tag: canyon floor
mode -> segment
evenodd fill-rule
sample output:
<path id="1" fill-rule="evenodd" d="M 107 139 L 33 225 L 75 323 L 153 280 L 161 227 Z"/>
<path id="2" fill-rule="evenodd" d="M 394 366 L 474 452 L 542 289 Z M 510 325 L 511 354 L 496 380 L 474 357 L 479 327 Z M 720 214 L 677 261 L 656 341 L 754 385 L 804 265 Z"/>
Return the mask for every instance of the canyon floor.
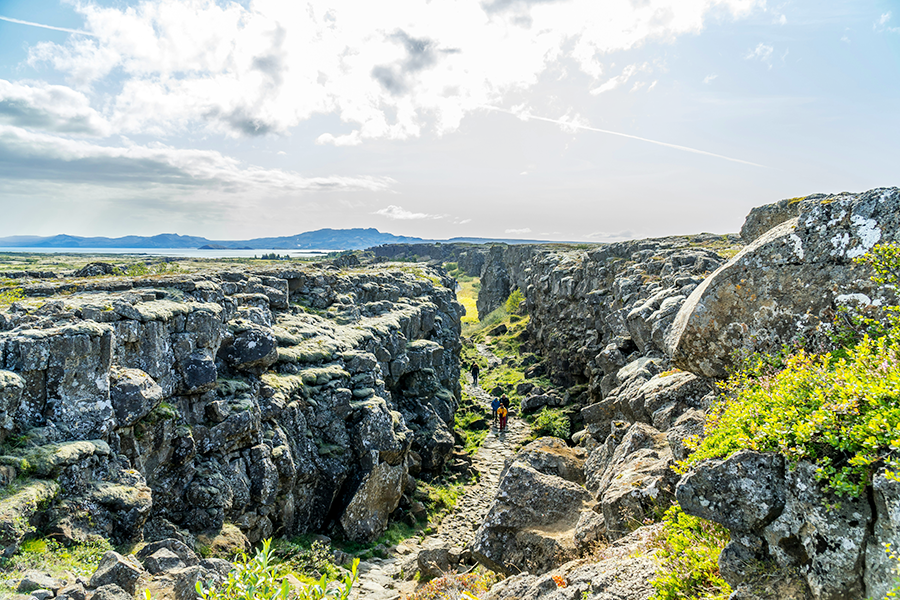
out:
<path id="1" fill-rule="evenodd" d="M 436 533 L 422 538 L 412 538 L 388 550 L 387 557 L 370 559 L 359 564 L 359 583 L 355 588 L 354 597 L 369 600 L 394 600 L 414 591 L 420 582 L 409 578 L 419 569 L 417 557 L 424 550 L 448 548 L 456 552 L 462 552 L 471 542 L 475 532 L 486 516 L 497 490 L 505 463 L 530 436 L 531 430 L 527 422 L 512 412 L 505 430 L 501 432 L 493 423 L 485 440 L 473 457 L 472 467 L 478 474 L 476 483 L 469 486 L 459 498 L 453 510 L 442 519 Z M 493 397 L 472 381 L 468 374 L 464 391 L 477 399 L 488 414 Z M 479 344 L 478 349 L 482 355 L 497 360 L 486 346 Z"/>

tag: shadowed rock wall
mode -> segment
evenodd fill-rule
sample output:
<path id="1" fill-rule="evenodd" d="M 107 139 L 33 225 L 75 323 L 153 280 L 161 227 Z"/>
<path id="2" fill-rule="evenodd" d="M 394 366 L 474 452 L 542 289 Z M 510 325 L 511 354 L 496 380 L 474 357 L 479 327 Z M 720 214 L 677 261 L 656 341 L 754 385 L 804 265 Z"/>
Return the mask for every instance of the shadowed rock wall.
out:
<path id="1" fill-rule="evenodd" d="M 462 309 L 440 274 L 418 266 L 344 271 L 334 268 L 239 270 L 137 280 L 97 278 L 59 284 L 52 282 L 24 285 L 26 295 L 47 300 L 18 302 L 0 315 L 0 414 L 6 441 L 15 440 L 13 453 L 28 460 L 27 469 L 10 460 L 0 471 L 3 484 L 24 472 L 46 497 L 45 480 L 63 484 L 50 492 L 49 508 L 26 523 L 77 540 L 95 532 L 118 541 L 167 537 L 187 538 L 233 522 L 253 541 L 273 535 L 338 528 L 353 539 L 371 540 L 384 530 L 389 515 L 415 486 L 412 477 L 439 472 L 453 446 L 452 426 L 459 395 L 459 321 Z M 25 531 L 4 532 L 0 522 L 0 544 L 13 547 Z"/>

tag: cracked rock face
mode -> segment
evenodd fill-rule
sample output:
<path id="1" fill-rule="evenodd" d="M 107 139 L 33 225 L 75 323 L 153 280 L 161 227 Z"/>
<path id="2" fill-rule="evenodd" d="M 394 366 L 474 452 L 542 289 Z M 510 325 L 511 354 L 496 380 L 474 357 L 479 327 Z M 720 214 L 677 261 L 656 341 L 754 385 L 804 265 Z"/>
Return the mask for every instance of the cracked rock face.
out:
<path id="1" fill-rule="evenodd" d="M 836 497 L 816 478 L 816 466 L 803 462 L 789 469 L 778 454 L 742 451 L 725 460 L 710 460 L 697 465 L 678 484 L 676 497 L 686 513 L 717 522 L 729 528 L 732 540 L 719 558 L 720 571 L 740 597 L 754 598 L 752 591 L 764 583 L 757 564 L 774 564 L 779 574 L 777 586 L 791 591 L 786 597 L 809 598 L 816 600 L 836 600 L 846 598 L 879 597 L 893 586 L 893 576 L 882 544 L 887 541 L 896 542 L 896 506 L 900 504 L 900 490 L 881 474 L 876 475 L 874 513 L 867 498 Z"/>
<path id="2" fill-rule="evenodd" d="M 162 535 L 188 541 L 200 533 L 211 537 L 233 523 L 254 543 L 277 530 L 285 533 L 339 529 L 352 538 L 369 541 L 381 533 L 406 488 L 412 457 L 425 475 L 441 470 L 453 445 L 452 427 L 459 396 L 459 320 L 463 310 L 435 270 L 384 267 L 358 268 L 351 272 L 313 266 L 298 269 L 221 271 L 143 279 L 111 278 L 23 284 L 25 295 L 51 297 L 42 307 L 27 300 L 2 313 L 0 324 L 0 431 L 27 439 L 22 454 L 36 460 L 38 481 L 59 480 L 44 516 L 46 527 L 67 539 L 79 540 L 96 533 L 123 542 Z M 13 462 L 0 468 L 0 477 L 14 479 L 18 468 Z M 9 544 L 27 531 L 11 524 Z"/>

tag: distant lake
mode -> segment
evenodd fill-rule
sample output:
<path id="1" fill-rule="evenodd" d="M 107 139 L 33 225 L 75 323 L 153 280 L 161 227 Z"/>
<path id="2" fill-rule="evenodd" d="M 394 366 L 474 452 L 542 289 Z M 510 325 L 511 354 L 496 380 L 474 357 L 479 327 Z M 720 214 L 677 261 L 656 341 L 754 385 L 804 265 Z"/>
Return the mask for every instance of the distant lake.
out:
<path id="1" fill-rule="evenodd" d="M 249 250 L 219 249 L 205 250 L 185 248 L 168 249 L 163 248 L 34 248 L 14 247 L 16 248 L 0 248 L 1 253 L 77 254 L 163 256 L 189 258 L 247 258 L 260 257 L 264 254 L 288 255 L 292 257 L 314 257 L 337 251 L 331 250 L 302 250 L 280 249 L 255 249 Z"/>

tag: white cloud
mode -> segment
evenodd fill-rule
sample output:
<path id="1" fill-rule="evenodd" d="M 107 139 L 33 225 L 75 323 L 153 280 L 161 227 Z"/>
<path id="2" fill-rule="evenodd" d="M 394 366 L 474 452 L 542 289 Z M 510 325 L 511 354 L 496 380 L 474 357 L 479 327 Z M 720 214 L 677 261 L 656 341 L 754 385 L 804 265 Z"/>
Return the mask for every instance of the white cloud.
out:
<path id="1" fill-rule="evenodd" d="M 87 178 L 96 183 L 125 187 L 139 187 L 151 183 L 186 188 L 205 186 L 231 193 L 240 193 L 248 191 L 297 192 L 339 190 L 345 191 L 362 190 L 378 191 L 388 189 L 395 181 L 385 177 L 305 177 L 295 172 L 245 165 L 216 151 L 174 148 L 162 144 L 110 146 L 28 131 L 18 127 L 0 125 L 0 176 L 11 179 L 31 179 L 80 182 Z"/>
<path id="2" fill-rule="evenodd" d="M 47 63 L 67 76 L 73 86 L 113 88 L 108 118 L 117 130 L 136 133 L 175 133 L 198 126 L 232 135 L 279 134 L 317 114 L 335 114 L 353 130 L 347 136 L 326 132 L 317 139 L 320 144 L 354 145 L 368 139 L 406 139 L 430 131 L 439 135 L 456 129 L 467 114 L 486 104 L 497 103 L 536 84 L 541 73 L 567 54 L 584 73 L 597 80 L 603 71 L 602 58 L 612 52 L 630 49 L 652 40 L 669 42 L 681 35 L 700 33 L 708 14 L 726 9 L 737 19 L 765 3 L 761 0 L 612 0 L 599 4 L 594 0 L 570 0 L 566 2 L 509 2 L 396 0 L 388 4 L 345 0 L 313 0 L 308 3 L 259 0 L 244 2 L 205 0 L 146 0 L 134 6 L 102 6 L 89 1 L 76 5 L 92 38 L 74 37 L 64 44 L 42 43 L 31 49 L 30 63 Z M 624 73 L 594 88 L 598 94 L 624 83 L 633 73 Z"/>
<path id="3" fill-rule="evenodd" d="M 882 14 L 879 18 L 873 25 L 873 29 L 880 32 L 882 31 L 886 31 L 890 33 L 900 33 L 900 27 L 892 27 L 886 26 L 892 17 L 892 10 Z"/>
<path id="4" fill-rule="evenodd" d="M 709 74 L 703 79 L 703 83 L 705 84 L 709 84 L 710 83 L 714 80 L 718 78 L 718 74 Z"/>
<path id="5" fill-rule="evenodd" d="M 400 206 L 394 205 L 390 205 L 378 210 L 373 213 L 394 220 L 409 220 L 432 219 L 439 219 L 444 218 L 445 215 L 439 215 L 423 213 L 418 213 L 407 210 Z"/>
<path id="6" fill-rule="evenodd" d="M 850 39 L 847 35 L 843 35 L 840 39 L 841 42 L 848 43 L 848 44 L 852 42 L 851 41 Z"/>
<path id="7" fill-rule="evenodd" d="M 108 135 L 110 128 L 104 117 L 91 107 L 89 99 L 83 94 L 68 87 L 37 82 L 32 83 L 12 82 L 0 79 L 0 122 L 22 127 L 35 128 L 67 134 Z"/>
<path id="8" fill-rule="evenodd" d="M 593 95 L 598 95 L 616 88 L 625 83 L 638 71 L 638 65 L 629 65 L 624 68 L 621 74 L 608 80 L 596 88 L 589 91 Z"/>
<path id="9" fill-rule="evenodd" d="M 747 52 L 744 56 L 745 59 L 750 60 L 757 59 L 766 64 L 771 68 L 772 56 L 774 52 L 774 47 L 770 45 L 760 42 L 755 48 Z"/>
<path id="10" fill-rule="evenodd" d="M 506 229 L 505 232 L 507 234 L 523 234 L 530 233 L 532 229 L 525 227 L 527 228 L 515 229 Z"/>
<path id="11" fill-rule="evenodd" d="M 345 135 L 335 136 L 330 133 L 325 133 L 319 136 L 316 140 L 316 144 L 322 145 L 325 144 L 331 144 L 337 146 L 355 146 L 361 144 L 362 140 L 360 136 L 360 132 L 357 130 Z"/>
<path id="12" fill-rule="evenodd" d="M 783 26 L 787 23 L 786 15 L 782 14 L 776 19 L 776 23 Z"/>
<path id="13" fill-rule="evenodd" d="M 635 239 L 636 233 L 631 230 L 625 230 L 618 232 L 593 232 L 586 235 L 585 237 L 590 240 L 594 240 L 606 242 Z"/>
<path id="14" fill-rule="evenodd" d="M 459 225 L 467 224 L 468 223 L 472 221 L 472 219 L 470 218 L 466 218 L 468 219 L 465 219 L 454 221 L 454 224 Z"/>

